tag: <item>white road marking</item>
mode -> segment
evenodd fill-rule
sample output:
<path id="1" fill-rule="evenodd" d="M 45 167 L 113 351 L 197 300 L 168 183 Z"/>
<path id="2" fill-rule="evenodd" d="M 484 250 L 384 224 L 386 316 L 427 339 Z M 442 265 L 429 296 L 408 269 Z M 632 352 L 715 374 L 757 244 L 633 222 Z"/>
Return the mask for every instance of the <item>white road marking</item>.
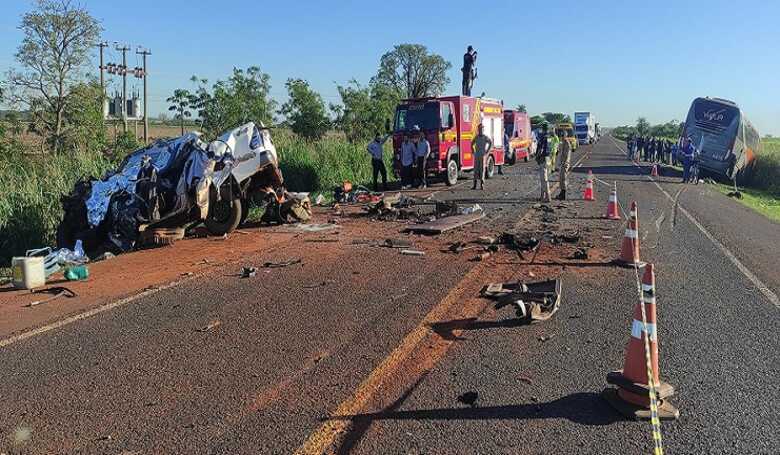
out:
<path id="1" fill-rule="evenodd" d="M 40 327 L 23 332 L 5 339 L 0 340 L 0 349 L 18 342 L 50 331 L 96 315 L 101 313 L 127 304 L 139 299 L 176 286 L 197 277 L 198 276 L 191 276 L 186 278 L 152 288 L 122 299 L 108 303 L 92 309 Z"/>
<path id="2" fill-rule="evenodd" d="M 780 298 L 736 257 L 727 247 L 717 239 L 697 220 L 682 205 L 678 204 L 679 211 L 689 219 L 737 268 L 745 277 L 755 285 L 758 289 L 775 307 L 780 308 Z M 657 181 L 650 176 L 646 176 L 668 199 L 674 203 L 675 199 L 665 190 L 661 186 Z M 612 136 L 608 136 L 618 150 L 622 153 L 626 154 Z M 636 168 L 640 166 L 632 161 Z"/>

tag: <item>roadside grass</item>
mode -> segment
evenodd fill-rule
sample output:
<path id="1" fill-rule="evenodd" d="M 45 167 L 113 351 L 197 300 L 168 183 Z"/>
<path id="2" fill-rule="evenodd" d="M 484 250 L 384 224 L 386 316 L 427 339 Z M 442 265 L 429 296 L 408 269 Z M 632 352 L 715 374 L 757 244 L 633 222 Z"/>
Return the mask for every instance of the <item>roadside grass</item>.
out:
<path id="1" fill-rule="evenodd" d="M 102 176 L 117 165 L 126 154 L 122 152 L 113 157 L 97 152 L 82 152 L 67 154 L 42 154 L 35 148 L 16 143 L 0 156 L 0 181 L 7 190 L 0 193 L 0 267 L 7 266 L 14 255 L 23 255 L 26 250 L 54 245 L 56 228 L 62 217 L 60 197 L 72 190 L 75 182 L 82 178 Z M 275 129 L 272 133 L 272 138 L 277 148 L 281 168 L 287 188 L 291 191 L 321 193 L 331 200 L 333 188 L 348 180 L 354 184 L 368 186 L 371 179 L 371 167 L 365 143 L 349 143 L 340 133 L 329 134 L 320 141 L 307 141 L 284 129 Z M 250 212 L 250 219 L 257 218 L 263 213 L 256 211 Z M 391 153 L 386 152 L 387 167 L 390 172 Z M 388 141 L 386 149 L 391 149 Z"/>
<path id="2" fill-rule="evenodd" d="M 780 223 L 780 195 L 763 190 L 748 188 L 738 188 L 742 195 L 742 199 L 736 199 L 736 200 L 772 220 Z M 728 194 L 734 190 L 733 186 L 719 183 L 716 186 L 719 191 L 724 194 Z"/>

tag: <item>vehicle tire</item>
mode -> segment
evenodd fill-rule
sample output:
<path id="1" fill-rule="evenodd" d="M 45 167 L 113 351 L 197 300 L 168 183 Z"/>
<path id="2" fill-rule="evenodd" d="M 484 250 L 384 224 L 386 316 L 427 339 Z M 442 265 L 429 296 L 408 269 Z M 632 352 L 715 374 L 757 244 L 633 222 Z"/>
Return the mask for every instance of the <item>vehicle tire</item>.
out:
<path id="1" fill-rule="evenodd" d="M 459 175 L 459 171 L 457 162 L 455 158 L 451 158 L 448 162 L 447 168 L 445 176 L 445 180 L 448 187 L 457 184 L 458 179 Z"/>
<path id="2" fill-rule="evenodd" d="M 489 179 L 493 177 L 495 173 L 495 162 L 493 156 L 489 156 L 488 159 L 487 166 L 485 174 L 486 175 L 486 179 Z"/>
<path id="3" fill-rule="evenodd" d="M 223 235 L 231 232 L 237 228 L 241 221 L 242 217 L 242 202 L 240 198 L 234 198 L 232 201 L 227 199 L 222 199 L 218 201 L 212 201 L 210 204 L 209 213 L 204 223 L 210 234 L 215 235 Z"/>
<path id="4" fill-rule="evenodd" d="M 248 200 L 242 200 L 241 202 L 242 208 L 241 215 L 239 223 L 239 226 L 244 225 L 249 215 L 250 209 L 250 205 Z"/>

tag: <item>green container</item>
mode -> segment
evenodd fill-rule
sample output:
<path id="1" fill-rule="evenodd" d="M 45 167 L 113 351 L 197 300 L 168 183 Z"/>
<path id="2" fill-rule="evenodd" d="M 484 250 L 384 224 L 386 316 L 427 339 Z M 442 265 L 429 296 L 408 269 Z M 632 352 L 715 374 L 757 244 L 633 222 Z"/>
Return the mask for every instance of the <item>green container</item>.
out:
<path id="1" fill-rule="evenodd" d="M 64 276 L 67 280 L 72 281 L 86 280 L 89 276 L 89 271 L 86 265 L 80 265 L 78 266 L 74 266 L 68 267 L 65 271 Z"/>

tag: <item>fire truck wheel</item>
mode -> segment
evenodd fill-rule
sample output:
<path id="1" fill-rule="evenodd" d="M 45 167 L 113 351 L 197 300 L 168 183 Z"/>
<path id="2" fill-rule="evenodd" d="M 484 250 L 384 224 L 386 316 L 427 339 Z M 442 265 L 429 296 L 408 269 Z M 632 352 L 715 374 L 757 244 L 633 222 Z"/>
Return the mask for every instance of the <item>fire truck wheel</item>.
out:
<path id="1" fill-rule="evenodd" d="M 493 177 L 495 172 L 495 163 L 494 159 L 491 155 L 488 159 L 486 170 L 485 175 L 486 173 L 486 178 L 489 179 Z"/>
<path id="2" fill-rule="evenodd" d="M 457 162 L 455 158 L 451 158 L 448 163 L 445 179 L 448 186 L 452 186 L 457 184 L 458 177 L 459 171 Z"/>

